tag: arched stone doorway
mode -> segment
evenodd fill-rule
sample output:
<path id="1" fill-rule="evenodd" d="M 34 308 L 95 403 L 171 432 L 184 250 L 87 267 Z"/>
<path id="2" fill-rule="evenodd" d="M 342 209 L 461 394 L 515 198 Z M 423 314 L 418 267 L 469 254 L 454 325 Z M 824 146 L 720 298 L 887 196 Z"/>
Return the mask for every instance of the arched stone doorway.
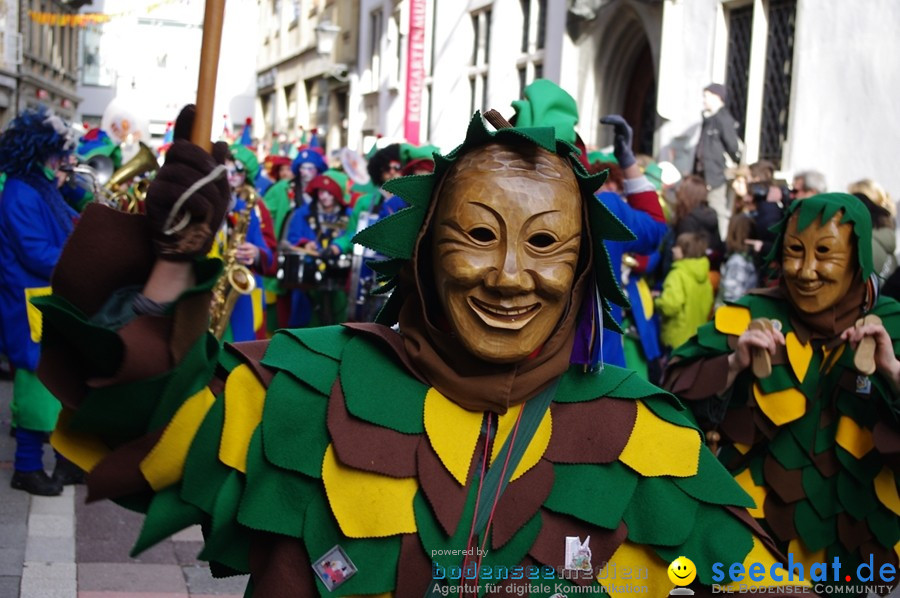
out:
<path id="1" fill-rule="evenodd" d="M 653 156 L 657 121 L 656 101 L 657 85 L 657 70 L 662 14 L 662 4 L 620 0 L 611 2 L 598 10 L 594 19 L 583 24 L 582 31 L 590 36 L 578 45 L 585 51 L 593 51 L 593 97 L 582 98 L 581 104 L 588 102 L 592 108 L 581 113 L 601 115 L 613 113 L 622 114 L 634 128 L 634 151 Z M 612 131 L 596 122 L 593 139 L 597 146 L 608 145 L 612 140 Z"/>

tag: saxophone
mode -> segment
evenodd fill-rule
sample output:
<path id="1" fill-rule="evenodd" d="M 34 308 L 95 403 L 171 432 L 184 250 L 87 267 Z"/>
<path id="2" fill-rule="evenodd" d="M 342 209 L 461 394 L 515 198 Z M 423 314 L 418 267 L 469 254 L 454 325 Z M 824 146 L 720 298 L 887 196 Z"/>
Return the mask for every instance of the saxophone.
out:
<path id="1" fill-rule="evenodd" d="M 249 295 L 256 287 L 255 278 L 248 267 L 237 262 L 236 254 L 238 247 L 244 243 L 253 212 L 260 196 L 251 185 L 245 184 L 236 191 L 237 196 L 245 201 L 245 206 L 238 214 L 223 255 L 224 271 L 212 290 L 212 301 L 210 311 L 210 332 L 220 341 L 227 327 L 237 300 L 240 295 Z"/>

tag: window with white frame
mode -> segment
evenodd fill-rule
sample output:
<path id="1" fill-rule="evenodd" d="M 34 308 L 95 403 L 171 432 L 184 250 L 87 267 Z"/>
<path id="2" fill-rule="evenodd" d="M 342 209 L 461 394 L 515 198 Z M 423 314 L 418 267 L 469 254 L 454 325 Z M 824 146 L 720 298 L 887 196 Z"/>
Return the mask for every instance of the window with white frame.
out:
<path id="1" fill-rule="evenodd" d="M 522 31 L 520 49 L 520 55 L 517 61 L 517 66 L 519 77 L 520 97 L 526 85 L 535 79 L 542 77 L 546 31 L 547 7 L 547 0 L 519 0 L 522 18 Z"/>
<path id="2" fill-rule="evenodd" d="M 382 9 L 378 9 L 371 12 L 369 16 L 369 70 L 371 78 L 370 83 L 370 90 L 374 90 L 378 88 L 380 84 L 381 74 L 381 50 L 383 30 L 383 13 Z"/>
<path id="3" fill-rule="evenodd" d="M 491 8 L 471 13 L 471 21 L 473 29 L 473 48 L 469 73 L 470 85 L 470 114 L 477 110 L 485 111 L 487 107 L 488 77 L 488 70 L 491 30 L 491 19 L 492 13 Z"/>
<path id="4" fill-rule="evenodd" d="M 754 0 L 750 3 L 737 1 L 728 6 L 726 14 L 728 51 L 725 79 L 728 92 L 728 107 L 739 125 L 739 132 L 746 144 L 748 161 L 769 160 L 779 169 L 788 131 L 797 0 Z"/>

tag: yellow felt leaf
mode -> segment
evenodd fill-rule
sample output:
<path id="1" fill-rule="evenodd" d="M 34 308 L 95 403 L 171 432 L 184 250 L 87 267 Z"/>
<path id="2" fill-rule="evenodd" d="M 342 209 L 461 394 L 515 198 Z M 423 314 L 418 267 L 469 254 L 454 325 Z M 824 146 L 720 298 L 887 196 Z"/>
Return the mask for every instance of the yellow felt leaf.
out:
<path id="1" fill-rule="evenodd" d="M 540 460 L 549 444 L 552 427 L 551 415 L 549 408 L 544 415 L 511 477 L 509 481 L 513 481 L 528 471 Z M 491 466 L 514 428 L 524 403 L 509 409 L 506 414 L 500 416 L 490 459 Z M 516 435 L 516 443 L 521 442 L 521 436 Z"/>
<path id="2" fill-rule="evenodd" d="M 856 458 L 860 459 L 875 447 L 871 431 L 865 428 L 860 427 L 854 420 L 849 417 L 842 415 L 839 420 L 836 435 L 836 442 Z"/>
<path id="3" fill-rule="evenodd" d="M 674 586 L 670 580 L 667 572 L 669 564 L 664 561 L 650 548 L 646 545 L 637 545 L 626 540 L 620 545 L 609 559 L 608 564 L 614 564 L 614 568 L 607 565 L 600 572 L 597 578 L 600 583 L 614 585 L 618 591 L 614 594 L 629 592 L 649 596 L 666 597 Z M 626 568 L 630 569 L 632 579 L 624 578 L 624 572 Z M 631 589 L 618 589 L 622 586 L 626 586 Z M 644 570 L 648 573 L 644 579 Z"/>
<path id="4" fill-rule="evenodd" d="M 50 442 L 53 448 L 84 471 L 89 472 L 111 451 L 100 439 L 93 435 L 80 432 L 71 431 L 68 426 L 73 413 L 64 406 L 59 415 L 57 425 L 50 438 Z"/>
<path id="5" fill-rule="evenodd" d="M 699 456 L 702 444 L 700 434 L 694 429 L 678 426 L 661 419 L 640 401 L 637 401 L 637 413 L 634 427 L 627 443 L 619 457 L 619 460 L 644 476 L 661 476 L 690 477 L 698 472 Z"/>
<path id="6" fill-rule="evenodd" d="M 751 448 L 750 445 L 745 444 L 736 442 L 732 445 L 736 450 L 742 454 L 747 454 Z"/>
<path id="7" fill-rule="evenodd" d="M 24 289 L 26 305 L 26 315 L 30 331 L 31 340 L 36 343 L 40 342 L 42 335 L 42 314 L 38 308 L 31 304 L 31 299 L 42 296 L 50 295 L 52 292 L 51 286 L 45 287 L 37 287 Z"/>
<path id="8" fill-rule="evenodd" d="M 640 278 L 637 283 L 637 289 L 641 300 L 641 304 L 643 308 L 645 319 L 649 321 L 652 317 L 654 312 L 654 301 L 648 284 L 644 278 Z"/>
<path id="9" fill-rule="evenodd" d="M 264 321 L 264 290 L 258 287 L 251 291 L 250 295 L 252 302 L 253 325 L 255 330 L 259 330 L 262 328 Z"/>
<path id="10" fill-rule="evenodd" d="M 424 408 L 424 423 L 426 434 L 432 447 L 445 467 L 460 485 L 464 486 L 480 433 L 483 416 L 482 412 L 474 412 L 464 409 L 444 396 L 434 388 L 430 388 L 426 394 Z"/>
<path id="11" fill-rule="evenodd" d="M 756 505 L 756 508 L 748 508 L 748 512 L 756 519 L 761 519 L 765 517 L 763 507 L 767 493 L 765 487 L 757 486 L 753 481 L 750 469 L 746 469 L 734 478 L 737 482 L 753 499 Z"/>
<path id="12" fill-rule="evenodd" d="M 218 458 L 225 464 L 246 474 L 246 460 L 251 436 L 261 421 L 265 396 L 265 389 L 247 365 L 242 364 L 233 369 L 225 380 L 225 416 Z"/>
<path id="13" fill-rule="evenodd" d="M 900 515 L 900 497 L 897 490 L 895 478 L 893 471 L 887 467 L 884 467 L 874 480 L 874 488 L 877 496 L 880 502 L 897 515 Z"/>
<path id="14" fill-rule="evenodd" d="M 208 411 L 216 400 L 209 388 L 205 387 L 181 405 L 170 421 L 158 442 L 140 464 L 141 473 L 156 492 L 180 481 L 183 474 L 184 466 L 190 446 L 198 430 Z"/>
<path id="15" fill-rule="evenodd" d="M 322 478 L 331 509 L 342 531 L 347 537 L 358 538 L 382 537 L 416 532 L 413 503 L 418 486 L 415 478 L 395 478 L 348 467 L 338 461 L 332 445 L 328 445 L 322 467 Z"/>
<path id="16" fill-rule="evenodd" d="M 804 394 L 795 388 L 791 388 L 771 393 L 763 393 L 759 384 L 754 382 L 753 389 L 754 396 L 758 405 L 765 415 L 775 424 L 780 426 L 798 419 L 806 413 L 807 400 Z"/>
<path id="17" fill-rule="evenodd" d="M 716 310 L 714 318 L 716 330 L 724 334 L 739 336 L 748 329 L 751 319 L 749 308 L 730 305 L 724 305 Z"/>
<path id="18" fill-rule="evenodd" d="M 811 344 L 802 344 L 794 332 L 788 332 L 785 337 L 787 353 L 790 365 L 798 380 L 802 383 L 808 370 L 813 353 L 813 349 Z"/>
<path id="19" fill-rule="evenodd" d="M 784 586 L 790 586 L 795 587 L 800 586 L 811 587 L 810 581 L 799 581 L 795 575 L 793 581 L 788 580 L 788 572 L 783 565 L 783 561 L 776 558 L 758 538 L 754 536 L 752 547 L 742 563 L 745 569 L 745 577 L 739 582 L 734 582 L 719 588 L 723 592 L 734 592 L 739 591 L 740 587 L 762 588 Z M 763 573 L 757 570 L 752 571 L 755 577 L 762 573 L 764 579 L 757 581 L 752 580 L 749 575 L 751 566 L 757 563 L 761 564 L 764 569 Z M 776 563 L 782 566 L 775 569 L 776 575 L 782 579 L 779 580 L 771 577 L 772 567 Z M 809 569 L 808 565 L 803 568 L 806 573 Z"/>

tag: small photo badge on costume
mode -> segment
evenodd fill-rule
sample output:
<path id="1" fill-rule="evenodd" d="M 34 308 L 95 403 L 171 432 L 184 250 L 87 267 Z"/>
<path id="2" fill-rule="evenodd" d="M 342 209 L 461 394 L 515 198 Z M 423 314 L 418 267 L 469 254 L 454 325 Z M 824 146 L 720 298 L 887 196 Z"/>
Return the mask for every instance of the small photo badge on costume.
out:
<path id="1" fill-rule="evenodd" d="M 591 560 L 591 551 L 589 546 L 590 536 L 587 536 L 584 542 L 582 543 L 579 536 L 573 537 L 566 537 L 565 554 L 565 570 L 592 571 Z"/>
<path id="2" fill-rule="evenodd" d="M 328 590 L 332 591 L 341 585 L 356 573 L 357 569 L 350 559 L 340 546 L 336 545 L 313 563 L 313 568 L 316 574 Z"/>
<path id="3" fill-rule="evenodd" d="M 872 383 L 868 376 L 862 375 L 858 375 L 856 379 L 856 393 L 858 394 L 867 395 L 871 394 Z"/>

